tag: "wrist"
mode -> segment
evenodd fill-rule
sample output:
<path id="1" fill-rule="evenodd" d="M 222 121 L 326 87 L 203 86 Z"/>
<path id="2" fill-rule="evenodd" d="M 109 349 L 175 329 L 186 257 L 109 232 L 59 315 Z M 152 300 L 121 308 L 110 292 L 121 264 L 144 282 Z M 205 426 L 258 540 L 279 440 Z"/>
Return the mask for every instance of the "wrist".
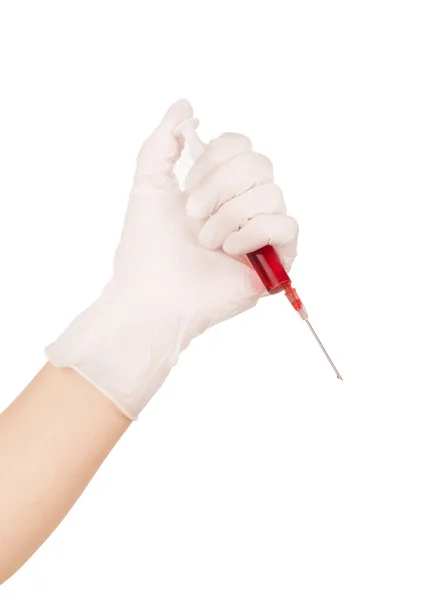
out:
<path id="1" fill-rule="evenodd" d="M 137 302 L 133 295 L 112 294 L 112 288 L 108 288 L 108 292 L 77 317 L 55 342 L 46 347 L 46 354 L 50 362 L 57 368 L 71 368 L 105 396 L 129 419 L 136 420 L 139 413 L 159 388 L 178 359 L 179 352 L 187 346 L 190 340 L 176 315 L 156 312 L 155 303 Z"/>

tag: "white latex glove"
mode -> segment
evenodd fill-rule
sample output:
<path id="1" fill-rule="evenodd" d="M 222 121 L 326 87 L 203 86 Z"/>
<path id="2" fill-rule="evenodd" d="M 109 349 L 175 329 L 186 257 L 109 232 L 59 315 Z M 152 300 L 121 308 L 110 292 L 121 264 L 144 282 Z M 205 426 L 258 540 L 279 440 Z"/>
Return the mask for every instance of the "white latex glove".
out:
<path id="1" fill-rule="evenodd" d="M 129 419 L 134 419 L 161 385 L 183 349 L 207 328 L 252 307 L 266 292 L 256 273 L 241 256 L 271 242 L 288 271 L 295 257 L 298 228 L 294 219 L 287 216 L 281 191 L 273 182 L 272 165 L 267 158 L 252 151 L 250 141 L 240 134 L 224 134 L 207 145 L 204 153 L 188 174 L 185 193 L 180 188 L 172 168 L 182 151 L 182 144 L 173 134 L 175 127 L 192 115 L 192 107 L 183 99 L 171 106 L 160 124 L 141 148 L 121 239 L 115 256 L 113 276 L 98 299 L 73 321 L 61 336 L 45 350 L 48 358 L 56 367 L 72 367 L 106 395 Z"/>

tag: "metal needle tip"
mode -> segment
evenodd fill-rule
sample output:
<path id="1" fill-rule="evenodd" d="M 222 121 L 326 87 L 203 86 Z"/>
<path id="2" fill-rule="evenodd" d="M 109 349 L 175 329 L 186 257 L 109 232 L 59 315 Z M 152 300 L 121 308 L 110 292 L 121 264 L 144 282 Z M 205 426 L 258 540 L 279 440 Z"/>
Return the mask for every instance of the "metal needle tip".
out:
<path id="1" fill-rule="evenodd" d="M 313 328 L 308 319 L 305 320 L 305 321 L 310 329 L 316 340 L 324 353 L 333 369 L 336 374 L 338 379 L 342 380 L 342 378 L 330 357 L 320 340 Z"/>

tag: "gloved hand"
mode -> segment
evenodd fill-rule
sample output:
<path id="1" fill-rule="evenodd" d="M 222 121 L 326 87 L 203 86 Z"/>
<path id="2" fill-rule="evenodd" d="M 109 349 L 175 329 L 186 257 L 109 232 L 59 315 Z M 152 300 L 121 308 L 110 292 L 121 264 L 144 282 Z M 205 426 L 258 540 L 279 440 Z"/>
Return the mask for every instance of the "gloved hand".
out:
<path id="1" fill-rule="evenodd" d="M 173 135 L 175 127 L 192 116 L 192 107 L 183 99 L 172 105 L 159 125 L 141 147 L 121 239 L 114 259 L 114 274 L 98 299 L 73 321 L 61 336 L 45 350 L 48 358 L 54 366 L 73 368 L 100 390 L 130 419 L 135 419 L 162 383 L 190 341 L 211 326 L 254 306 L 265 290 L 256 273 L 241 256 L 269 243 L 274 246 L 288 271 L 295 257 L 298 228 L 294 219 L 287 216 L 281 191 L 273 182 L 272 165 L 267 158 L 252 151 L 250 140 L 239 134 L 225 134 L 210 143 L 188 174 L 184 192 L 180 188 L 172 168 L 182 152 L 183 142 Z"/>

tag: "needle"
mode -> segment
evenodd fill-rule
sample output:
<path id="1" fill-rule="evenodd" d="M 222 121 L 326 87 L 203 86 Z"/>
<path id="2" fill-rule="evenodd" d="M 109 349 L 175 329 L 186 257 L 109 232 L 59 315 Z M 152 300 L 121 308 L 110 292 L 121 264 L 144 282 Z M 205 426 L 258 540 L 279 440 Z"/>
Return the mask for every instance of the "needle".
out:
<path id="1" fill-rule="evenodd" d="M 342 378 L 340 374 L 334 364 L 326 350 L 320 340 L 313 328 L 308 319 L 305 320 L 305 321 L 310 329 L 316 340 L 327 358 L 329 362 L 336 374 L 338 378 L 338 379 L 342 380 Z"/>

